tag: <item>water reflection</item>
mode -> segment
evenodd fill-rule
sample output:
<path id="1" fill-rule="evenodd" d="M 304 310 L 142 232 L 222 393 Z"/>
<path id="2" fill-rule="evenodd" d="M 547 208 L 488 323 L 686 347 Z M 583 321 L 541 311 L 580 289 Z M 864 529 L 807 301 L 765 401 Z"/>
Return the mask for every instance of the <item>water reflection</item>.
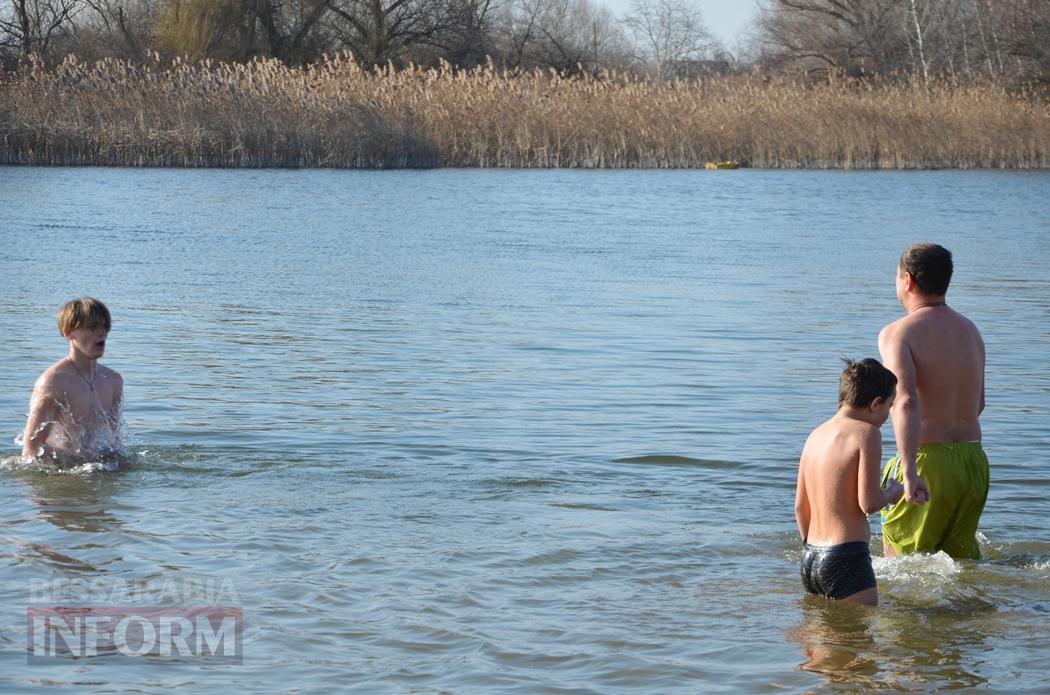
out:
<path id="1" fill-rule="evenodd" d="M 19 478 L 28 489 L 27 496 L 37 509 L 37 517 L 63 530 L 74 532 L 99 533 L 118 530 L 121 524 L 120 520 L 107 509 L 118 489 L 120 475 L 114 472 L 68 473 L 34 472 Z"/>
<path id="2" fill-rule="evenodd" d="M 948 603 L 937 607 L 903 603 L 875 615 L 872 624 L 873 637 L 881 646 L 881 652 L 886 658 L 883 666 L 888 684 L 904 689 L 913 689 L 934 686 L 956 689 L 978 687 L 988 682 L 978 671 L 984 663 L 983 655 L 990 650 L 985 644 L 990 633 L 997 630 L 996 608 L 985 602 L 977 600 Z"/>
<path id="3" fill-rule="evenodd" d="M 939 601 L 931 602 L 922 575 L 893 585 L 878 608 L 832 602 L 808 596 L 800 600 L 801 622 L 785 632 L 805 658 L 796 669 L 821 674 L 835 691 L 841 686 L 859 689 L 921 690 L 927 688 L 978 688 L 989 680 L 980 674 L 988 637 L 1008 630 L 993 603 L 976 594 L 979 590 L 967 584 L 944 594 Z"/>
<path id="4" fill-rule="evenodd" d="M 830 684 L 870 685 L 880 669 L 875 657 L 876 643 L 871 634 L 869 622 L 875 609 L 867 606 L 829 602 L 823 599 L 808 596 L 800 600 L 802 612 L 801 623 L 787 631 L 787 636 L 798 645 L 806 659 L 796 668 L 801 670 L 824 674 Z"/>
<path id="5" fill-rule="evenodd" d="M 119 480 L 117 473 L 96 471 L 88 466 L 71 470 L 44 470 L 35 462 L 22 465 L 15 478 L 26 490 L 26 498 L 35 508 L 35 517 L 54 526 L 60 533 L 49 544 L 43 536 L 31 541 L 13 540 L 18 549 L 15 554 L 22 564 L 42 564 L 62 577 L 80 577 L 94 575 L 101 571 L 97 550 L 108 548 L 112 540 L 104 535 L 122 530 L 122 521 L 110 511 L 118 490 Z M 99 535 L 103 537 L 71 540 L 69 533 Z M 112 561 L 111 556 L 102 562 Z"/>

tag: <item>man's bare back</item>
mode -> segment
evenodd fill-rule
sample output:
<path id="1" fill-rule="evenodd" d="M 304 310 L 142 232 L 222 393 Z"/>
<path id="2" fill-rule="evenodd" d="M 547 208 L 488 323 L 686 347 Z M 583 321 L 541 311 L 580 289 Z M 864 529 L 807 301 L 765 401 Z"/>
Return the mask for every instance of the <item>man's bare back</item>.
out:
<path id="1" fill-rule="evenodd" d="M 902 381 L 913 383 L 918 398 L 921 425 L 919 443 L 978 441 L 982 438 L 979 417 L 984 408 L 984 383 L 985 349 L 983 340 L 976 326 L 968 319 L 945 304 L 920 307 L 884 328 L 879 339 L 880 350 L 887 364 Z"/>
<path id="2" fill-rule="evenodd" d="M 904 501 L 883 512 L 884 553 L 946 551 L 954 557 L 979 558 L 976 529 L 987 496 L 988 474 L 987 459 L 980 444 L 982 435 L 979 418 L 985 407 L 985 346 L 980 332 L 971 321 L 947 305 L 946 296 L 953 269 L 951 253 L 937 244 L 913 244 L 902 254 L 896 273 L 896 294 L 907 315 L 885 326 L 877 339 L 884 363 L 898 378 L 896 404 L 892 414 L 897 456 L 887 464 L 886 476 L 897 476 L 905 487 Z"/>
<path id="3" fill-rule="evenodd" d="M 920 444 L 979 441 L 981 434 L 978 418 L 984 407 L 984 374 L 985 352 L 983 340 L 974 323 L 947 306 L 945 297 L 952 272 L 951 253 L 934 244 L 917 244 L 908 248 L 902 256 L 896 275 L 896 294 L 907 315 L 881 329 L 878 342 L 883 362 L 898 377 L 897 406 L 893 413 L 894 432 L 902 469 L 906 501 L 923 505 L 929 498 L 929 490 L 915 472 L 915 460 Z"/>

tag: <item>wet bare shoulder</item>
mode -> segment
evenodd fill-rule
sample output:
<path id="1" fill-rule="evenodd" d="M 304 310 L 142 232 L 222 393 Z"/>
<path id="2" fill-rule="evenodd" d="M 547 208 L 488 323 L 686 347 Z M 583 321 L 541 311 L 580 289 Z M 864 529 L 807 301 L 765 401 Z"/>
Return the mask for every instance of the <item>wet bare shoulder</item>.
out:
<path id="1" fill-rule="evenodd" d="M 120 374 L 116 371 L 110 368 L 100 364 L 97 364 L 98 376 L 99 376 L 118 385 L 121 385 L 123 380 Z"/>
<path id="2" fill-rule="evenodd" d="M 803 446 L 802 451 L 800 457 L 803 461 L 808 458 L 809 453 L 812 448 L 814 439 L 818 430 L 813 430 L 807 437 Z"/>
<path id="3" fill-rule="evenodd" d="M 872 440 L 878 441 L 881 445 L 881 432 L 880 428 L 866 422 L 857 422 L 855 432 L 858 442 L 862 447 L 872 442 Z"/>
<path id="4" fill-rule="evenodd" d="M 38 378 L 34 385 L 34 390 L 47 391 L 51 391 L 62 390 L 69 380 L 70 375 L 66 366 L 65 360 L 60 360 L 43 372 Z"/>
<path id="5" fill-rule="evenodd" d="M 839 428 L 839 434 L 851 447 L 862 445 L 873 433 L 877 434 L 879 430 L 871 424 L 858 420 L 848 419 L 844 419 Z"/>
<path id="6" fill-rule="evenodd" d="M 813 459 L 813 451 L 821 449 L 821 443 L 825 438 L 825 433 L 830 423 L 824 422 L 811 431 L 804 444 L 800 458 L 800 462 L 803 467 L 807 467 Z"/>

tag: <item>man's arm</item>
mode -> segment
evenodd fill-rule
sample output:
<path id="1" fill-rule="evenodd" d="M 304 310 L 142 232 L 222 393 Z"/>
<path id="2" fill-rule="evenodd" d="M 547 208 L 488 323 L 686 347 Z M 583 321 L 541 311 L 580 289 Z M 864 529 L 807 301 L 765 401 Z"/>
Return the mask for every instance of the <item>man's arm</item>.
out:
<path id="1" fill-rule="evenodd" d="M 978 415 L 982 414 L 986 406 L 985 391 L 985 373 L 986 355 L 984 342 L 979 332 L 977 334 L 980 350 L 981 372 L 981 392 L 979 406 Z"/>
<path id="2" fill-rule="evenodd" d="M 23 437 L 23 456 L 55 458 L 55 452 L 45 444 L 58 413 L 57 403 L 49 382 L 42 377 L 35 386 L 30 402 L 30 406 Z"/>
<path id="3" fill-rule="evenodd" d="M 884 365 L 896 375 L 898 380 L 895 402 L 891 413 L 900 466 L 903 474 L 904 496 L 907 501 L 920 505 L 929 500 L 929 491 L 924 481 L 916 473 L 916 458 L 920 441 L 922 424 L 915 366 L 910 350 L 895 324 L 890 324 L 881 331 L 878 338 L 879 349 Z"/>

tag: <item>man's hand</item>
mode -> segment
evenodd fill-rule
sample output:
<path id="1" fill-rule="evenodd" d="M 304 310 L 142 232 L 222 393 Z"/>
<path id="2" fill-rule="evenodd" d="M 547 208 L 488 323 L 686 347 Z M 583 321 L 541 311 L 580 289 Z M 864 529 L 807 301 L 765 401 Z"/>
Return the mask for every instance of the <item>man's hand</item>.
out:
<path id="1" fill-rule="evenodd" d="M 929 501 L 929 491 L 924 481 L 915 473 L 905 471 L 903 475 L 904 493 L 904 498 L 907 502 L 921 506 Z"/>

